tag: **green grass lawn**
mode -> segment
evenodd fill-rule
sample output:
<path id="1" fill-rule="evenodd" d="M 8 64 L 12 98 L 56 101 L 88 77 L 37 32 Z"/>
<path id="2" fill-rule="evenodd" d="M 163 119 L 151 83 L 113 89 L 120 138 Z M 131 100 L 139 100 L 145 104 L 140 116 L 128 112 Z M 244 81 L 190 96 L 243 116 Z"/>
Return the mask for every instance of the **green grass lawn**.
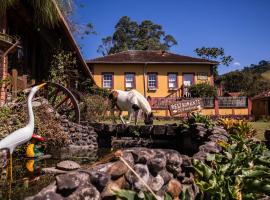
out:
<path id="1" fill-rule="evenodd" d="M 255 129 L 257 130 L 256 138 L 261 139 L 259 140 L 264 140 L 264 133 L 266 129 L 270 129 L 270 122 L 250 122 L 250 123 L 254 128 Z"/>

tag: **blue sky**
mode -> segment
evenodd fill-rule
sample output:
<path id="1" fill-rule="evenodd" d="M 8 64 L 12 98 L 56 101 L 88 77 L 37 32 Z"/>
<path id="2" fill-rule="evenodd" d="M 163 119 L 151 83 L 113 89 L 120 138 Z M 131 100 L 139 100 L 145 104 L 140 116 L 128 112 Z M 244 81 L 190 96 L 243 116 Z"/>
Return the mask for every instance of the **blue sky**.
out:
<path id="1" fill-rule="evenodd" d="M 218 72 L 222 73 L 241 68 L 248 65 L 257 63 L 261 60 L 270 60 L 270 0 L 76 0 L 84 4 L 84 7 L 77 6 L 74 17 L 81 23 L 91 22 L 94 26 L 97 35 L 92 35 L 79 42 L 82 46 L 82 51 L 86 59 L 102 56 L 97 51 L 98 45 L 101 44 L 101 39 L 113 33 L 115 25 L 121 16 L 129 16 L 133 20 L 140 22 L 146 19 L 151 20 L 155 23 L 162 25 L 166 33 L 173 35 L 178 42 L 177 46 L 170 48 L 172 52 L 195 57 L 194 48 L 205 46 L 210 47 L 223 47 L 226 54 L 233 56 L 234 62 L 229 67 L 221 66 Z"/>

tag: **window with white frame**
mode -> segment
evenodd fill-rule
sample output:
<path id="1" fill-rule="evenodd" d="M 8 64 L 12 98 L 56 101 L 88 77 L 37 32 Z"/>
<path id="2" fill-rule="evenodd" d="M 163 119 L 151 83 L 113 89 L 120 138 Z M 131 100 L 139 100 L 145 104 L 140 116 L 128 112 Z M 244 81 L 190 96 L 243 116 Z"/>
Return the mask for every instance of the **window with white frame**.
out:
<path id="1" fill-rule="evenodd" d="M 148 76 L 148 89 L 151 90 L 155 90 L 157 87 L 157 74 L 155 73 L 149 73 Z"/>
<path id="2" fill-rule="evenodd" d="M 125 87 L 126 89 L 130 89 L 135 88 L 135 74 L 133 73 L 126 73 L 125 76 Z"/>
<path id="3" fill-rule="evenodd" d="M 104 73 L 103 76 L 103 88 L 112 89 L 113 87 L 113 74 L 111 73 Z"/>
<path id="4" fill-rule="evenodd" d="M 176 89 L 177 87 L 177 73 L 169 73 L 168 76 L 168 85 L 169 89 Z"/>

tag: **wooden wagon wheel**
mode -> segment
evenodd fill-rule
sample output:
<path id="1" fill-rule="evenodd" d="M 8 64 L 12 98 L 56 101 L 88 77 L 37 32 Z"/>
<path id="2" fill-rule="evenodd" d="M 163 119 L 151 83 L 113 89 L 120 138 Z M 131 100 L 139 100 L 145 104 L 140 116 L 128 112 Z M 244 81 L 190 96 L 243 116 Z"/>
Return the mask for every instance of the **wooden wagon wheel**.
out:
<path id="1" fill-rule="evenodd" d="M 80 123 L 80 109 L 78 101 L 75 97 L 71 91 L 62 85 L 57 83 L 47 82 L 47 84 L 44 90 L 44 94 L 43 95 L 49 102 L 57 112 L 61 115 L 66 115 L 69 120 L 78 123 Z"/>

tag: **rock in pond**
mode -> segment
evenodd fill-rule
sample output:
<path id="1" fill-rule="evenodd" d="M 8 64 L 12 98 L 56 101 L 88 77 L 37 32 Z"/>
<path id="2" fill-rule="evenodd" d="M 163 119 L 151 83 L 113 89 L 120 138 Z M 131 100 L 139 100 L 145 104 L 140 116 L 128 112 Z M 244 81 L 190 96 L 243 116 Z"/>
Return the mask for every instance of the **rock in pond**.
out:
<path id="1" fill-rule="evenodd" d="M 118 162 L 113 163 L 109 168 L 107 172 L 110 176 L 111 175 L 112 178 L 115 179 L 123 175 L 128 171 L 128 167 L 121 161 L 116 161 Z"/>
<path id="2" fill-rule="evenodd" d="M 73 161 L 67 160 L 63 161 L 62 161 L 58 163 L 57 162 L 56 168 L 62 170 L 68 171 L 75 170 L 80 168 L 80 165 L 77 163 Z"/>

